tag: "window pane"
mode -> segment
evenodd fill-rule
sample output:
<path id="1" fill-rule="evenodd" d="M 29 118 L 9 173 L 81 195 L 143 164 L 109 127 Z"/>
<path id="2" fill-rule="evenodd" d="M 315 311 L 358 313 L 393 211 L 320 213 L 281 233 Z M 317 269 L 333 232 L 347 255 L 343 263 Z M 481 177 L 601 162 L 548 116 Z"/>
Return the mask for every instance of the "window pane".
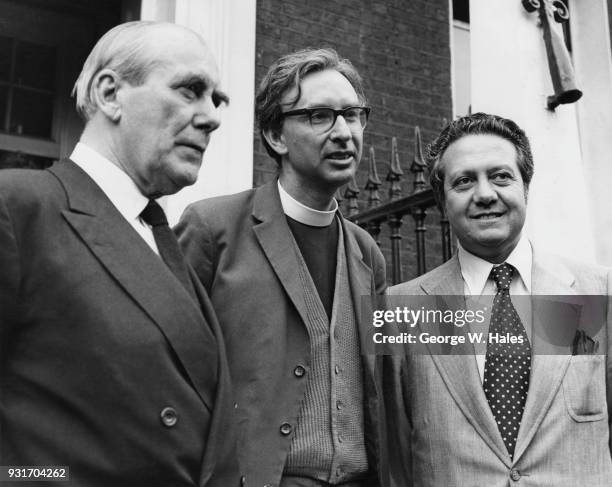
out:
<path id="1" fill-rule="evenodd" d="M 53 109 L 53 95 L 49 94 L 43 94 L 25 89 L 14 89 L 9 132 L 21 135 L 29 135 L 48 138 L 51 138 L 51 132 Z"/>
<path id="2" fill-rule="evenodd" d="M 453 12 L 453 16 L 454 20 L 459 20 L 468 23 L 470 22 L 469 13 L 469 0 L 453 0 L 452 5 Z"/>
<path id="3" fill-rule="evenodd" d="M 55 69 L 56 57 L 54 48 L 31 43 L 19 42 L 17 48 L 15 82 L 19 84 L 50 90 L 54 90 L 55 84 Z"/>
<path id="4" fill-rule="evenodd" d="M 11 49 L 11 39 L 6 37 L 0 36 L 0 80 L 8 81 L 10 76 Z"/>
<path id="5" fill-rule="evenodd" d="M 16 152 L 0 150 L 0 169 L 15 168 L 44 169 L 52 165 L 54 160 L 49 158 L 27 154 L 20 152 Z"/>

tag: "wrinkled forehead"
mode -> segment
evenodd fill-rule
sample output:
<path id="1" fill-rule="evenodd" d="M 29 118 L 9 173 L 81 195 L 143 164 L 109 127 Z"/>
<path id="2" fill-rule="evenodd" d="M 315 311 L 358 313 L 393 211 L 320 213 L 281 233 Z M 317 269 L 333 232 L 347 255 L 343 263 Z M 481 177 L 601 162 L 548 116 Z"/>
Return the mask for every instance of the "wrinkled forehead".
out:
<path id="1" fill-rule="evenodd" d="M 309 73 L 300 80 L 299 87 L 293 86 L 285 91 L 281 99 L 281 105 L 288 107 L 341 106 L 358 105 L 360 101 L 356 91 L 349 80 L 344 75 L 338 71 L 330 68 Z"/>
<path id="2" fill-rule="evenodd" d="M 518 171 L 518 153 L 514 144 L 505 138 L 496 134 L 481 133 L 477 134 L 466 134 L 453 141 L 447 148 L 442 155 L 439 162 L 441 171 L 447 176 L 455 172 L 468 171 L 485 171 L 498 166 L 505 166 Z"/>

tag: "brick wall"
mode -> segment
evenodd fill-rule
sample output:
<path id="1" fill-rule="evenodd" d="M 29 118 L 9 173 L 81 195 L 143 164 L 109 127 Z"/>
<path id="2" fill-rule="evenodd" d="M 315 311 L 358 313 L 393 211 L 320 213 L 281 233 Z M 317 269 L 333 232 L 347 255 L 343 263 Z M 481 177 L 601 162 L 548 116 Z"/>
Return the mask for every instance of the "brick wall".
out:
<path id="1" fill-rule="evenodd" d="M 364 138 L 364 158 L 357 176 L 358 184 L 362 189 L 367 178 L 367 154 L 370 146 L 374 146 L 380 179 L 387 177 L 392 137 L 397 137 L 400 160 L 406 176 L 403 185 L 406 191 L 410 191 L 412 183 L 408 169 L 413 157 L 414 148 L 414 126 L 419 125 L 425 144 L 439 132 L 443 118 L 449 119 L 452 111 L 450 61 L 448 0 L 400 0 L 308 0 L 257 0 L 256 87 L 272 62 L 281 55 L 306 47 L 332 47 L 352 61 L 364 79 L 366 95 L 373 110 Z M 276 176 L 276 164 L 266 153 L 258 134 L 255 132 L 254 187 Z M 439 264 L 441 259 L 438 226 L 439 217 L 435 211 L 428 218 L 428 269 Z M 404 278 L 415 276 L 413 225 L 411 218 L 406 218 L 403 228 L 405 248 L 403 252 Z M 388 251 L 389 243 L 385 231 L 381 237 L 383 250 Z M 381 191 L 384 199 L 387 191 Z"/>

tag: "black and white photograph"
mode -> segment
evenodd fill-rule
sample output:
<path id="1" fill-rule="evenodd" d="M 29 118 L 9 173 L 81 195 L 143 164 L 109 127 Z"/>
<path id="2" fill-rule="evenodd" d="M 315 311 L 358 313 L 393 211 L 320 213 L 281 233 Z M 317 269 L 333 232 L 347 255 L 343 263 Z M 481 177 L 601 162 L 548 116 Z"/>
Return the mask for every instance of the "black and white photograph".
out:
<path id="1" fill-rule="evenodd" d="M 612 487 L 612 0 L 0 0 L 0 486 L 145 487 Z"/>

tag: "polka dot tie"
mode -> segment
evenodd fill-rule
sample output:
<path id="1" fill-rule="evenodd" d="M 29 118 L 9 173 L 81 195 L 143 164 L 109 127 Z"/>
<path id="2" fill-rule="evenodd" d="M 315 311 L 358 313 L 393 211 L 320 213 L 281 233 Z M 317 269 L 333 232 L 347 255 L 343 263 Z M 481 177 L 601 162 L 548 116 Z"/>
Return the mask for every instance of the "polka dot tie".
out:
<path id="1" fill-rule="evenodd" d="M 489 339 L 486 356 L 483 385 L 485 394 L 492 411 L 505 445 L 511 457 L 513 457 L 519 428 L 528 392 L 531 363 L 531 348 L 523 325 L 510 297 L 509 289 L 515 269 L 510 265 L 505 263 L 492 269 L 491 276 L 498 288 L 494 299 L 489 330 Z M 511 343 L 513 336 L 518 341 L 522 337 L 522 343 Z M 490 338 L 499 337 L 497 341 Z"/>

